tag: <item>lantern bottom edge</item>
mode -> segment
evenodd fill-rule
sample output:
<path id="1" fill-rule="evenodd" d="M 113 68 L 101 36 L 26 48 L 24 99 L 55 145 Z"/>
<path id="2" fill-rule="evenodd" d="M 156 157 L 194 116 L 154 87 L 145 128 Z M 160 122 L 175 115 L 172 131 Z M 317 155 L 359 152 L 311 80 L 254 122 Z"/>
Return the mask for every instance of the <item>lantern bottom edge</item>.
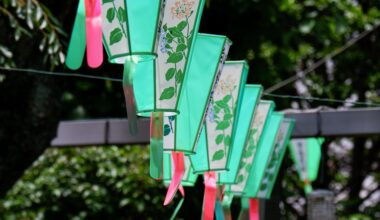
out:
<path id="1" fill-rule="evenodd" d="M 134 52 L 132 53 L 127 53 L 119 54 L 112 56 L 110 56 L 108 60 L 109 60 L 110 63 L 119 64 L 123 64 L 126 62 L 124 61 L 133 60 L 137 62 L 144 62 L 153 60 L 157 58 L 157 54 L 156 53 L 144 52 Z"/>
<path id="2" fill-rule="evenodd" d="M 180 111 L 173 109 L 150 109 L 146 110 L 143 110 L 137 111 L 137 115 L 143 117 L 150 117 L 152 112 L 160 113 L 160 112 L 164 113 L 164 116 L 175 116 L 181 113 L 180 112 Z"/>

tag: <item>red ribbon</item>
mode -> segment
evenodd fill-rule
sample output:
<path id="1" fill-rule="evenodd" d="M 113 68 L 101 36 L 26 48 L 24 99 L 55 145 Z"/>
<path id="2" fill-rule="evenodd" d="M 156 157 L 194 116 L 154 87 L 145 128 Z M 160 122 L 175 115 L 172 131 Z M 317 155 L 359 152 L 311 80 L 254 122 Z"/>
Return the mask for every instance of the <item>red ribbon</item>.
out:
<path id="1" fill-rule="evenodd" d="M 172 200 L 176 192 L 180 186 L 182 178 L 184 174 L 184 156 L 183 152 L 176 152 L 172 151 L 172 157 L 174 166 L 173 169 L 174 169 L 174 173 L 165 198 L 164 204 L 165 206 L 169 204 Z M 183 188 L 179 190 L 184 194 Z"/>
<path id="2" fill-rule="evenodd" d="M 204 175 L 204 180 L 205 188 L 203 206 L 203 214 L 202 219 L 205 220 L 214 220 L 215 203 L 217 195 L 216 181 L 216 177 L 215 172 L 206 172 Z"/>
<path id="3" fill-rule="evenodd" d="M 259 212 L 259 200 L 257 199 L 249 199 L 249 204 L 250 208 L 249 213 L 249 219 L 252 220 L 258 220 L 260 219 Z"/>
<path id="4" fill-rule="evenodd" d="M 85 0 L 86 16 L 86 43 L 87 59 L 88 65 L 92 68 L 96 68 L 100 66 L 103 60 L 102 30 L 101 9 L 101 4 L 100 0 Z"/>

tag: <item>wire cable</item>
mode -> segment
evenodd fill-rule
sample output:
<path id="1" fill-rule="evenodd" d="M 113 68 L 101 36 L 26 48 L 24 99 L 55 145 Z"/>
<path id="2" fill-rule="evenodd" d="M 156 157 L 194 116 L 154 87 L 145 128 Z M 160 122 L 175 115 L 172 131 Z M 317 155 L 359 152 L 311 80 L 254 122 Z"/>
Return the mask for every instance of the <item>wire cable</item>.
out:
<path id="1" fill-rule="evenodd" d="M 122 82 L 122 79 L 107 77 L 97 76 L 78 73 L 55 72 L 51 72 L 42 70 L 30 69 L 16 68 L 0 67 L 0 70 L 3 70 L 13 72 L 21 72 L 26 73 L 46 75 L 53 76 L 76 77 L 98 80 L 106 80 L 116 82 Z M 304 100 L 324 102 L 337 103 L 347 104 L 360 105 L 371 106 L 376 107 L 380 107 L 380 102 L 379 104 L 366 102 L 361 102 L 342 100 L 324 98 L 312 97 L 311 96 L 307 97 L 300 96 L 286 95 L 276 94 L 265 92 L 262 94 L 265 96 L 278 98 L 289 99 L 293 99 Z"/>
<path id="2" fill-rule="evenodd" d="M 309 96 L 307 97 L 298 96 L 286 95 L 275 94 L 269 93 L 265 93 L 264 91 L 263 95 L 265 96 L 279 98 L 287 99 L 291 99 L 306 100 L 311 101 L 328 102 L 345 104 L 362 105 L 367 106 L 380 107 L 380 102 L 378 105 L 377 103 L 361 102 L 354 101 L 340 100 L 335 99 L 321 98 Z"/>
<path id="3" fill-rule="evenodd" d="M 3 70 L 13 72 L 23 72 L 35 74 L 50 75 L 58 76 L 71 77 L 77 77 L 91 79 L 101 80 L 105 80 L 117 82 L 122 82 L 122 79 L 107 77 L 96 76 L 92 75 L 77 73 L 73 73 L 57 72 L 53 72 L 41 70 L 31 69 L 16 68 L 0 67 L 0 70 Z"/>
<path id="4" fill-rule="evenodd" d="M 377 29 L 380 25 L 380 23 L 378 23 L 371 29 L 365 31 L 358 35 L 358 36 L 351 39 L 342 47 L 339 48 L 335 50 L 331 53 L 327 55 L 323 58 L 314 63 L 308 68 L 307 69 L 300 72 L 300 76 L 296 75 L 295 75 L 284 80 L 272 86 L 265 90 L 265 92 L 270 93 L 271 93 L 293 82 L 302 77 L 304 77 L 312 72 L 317 68 L 323 64 L 326 63 L 327 60 L 331 59 L 336 56 L 343 52 L 355 44 L 370 33 Z"/>

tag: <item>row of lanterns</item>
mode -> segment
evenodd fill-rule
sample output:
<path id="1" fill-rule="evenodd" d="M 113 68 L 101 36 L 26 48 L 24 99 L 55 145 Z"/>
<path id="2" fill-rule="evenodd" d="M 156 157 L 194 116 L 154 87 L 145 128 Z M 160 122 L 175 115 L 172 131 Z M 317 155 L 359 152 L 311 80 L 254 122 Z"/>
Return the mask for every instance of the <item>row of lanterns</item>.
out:
<path id="1" fill-rule="evenodd" d="M 123 77 L 123 85 L 131 134 L 137 132 L 136 116 L 151 117 L 151 154 L 150 175 L 156 179 L 163 179 L 169 186 L 164 205 L 169 204 L 178 188 L 182 193 L 182 186 L 193 186 L 199 174 L 204 174 L 205 186 L 205 197 L 204 208 L 203 219 L 213 219 L 216 200 L 228 209 L 233 196 L 249 198 L 269 198 L 295 122 L 285 118 L 282 114 L 274 111 L 275 106 L 274 102 L 261 100 L 262 86 L 246 84 L 249 68 L 245 61 L 226 61 L 232 42 L 225 36 L 198 33 L 202 13 L 206 0 L 79 0 L 79 4 L 68 51 L 66 65 L 71 69 L 77 69 L 81 66 L 86 51 L 88 65 L 93 68 L 99 67 L 103 60 L 103 45 L 107 53 L 109 62 L 124 66 Z M 224 186 L 224 192 L 220 191 L 218 185 Z"/>

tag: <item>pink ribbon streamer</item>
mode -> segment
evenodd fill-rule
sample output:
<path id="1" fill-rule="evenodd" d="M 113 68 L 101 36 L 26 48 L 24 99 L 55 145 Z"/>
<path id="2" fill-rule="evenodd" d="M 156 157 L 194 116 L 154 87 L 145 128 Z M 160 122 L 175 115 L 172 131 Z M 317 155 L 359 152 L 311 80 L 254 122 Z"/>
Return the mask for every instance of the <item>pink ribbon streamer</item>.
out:
<path id="1" fill-rule="evenodd" d="M 217 195 L 216 181 L 216 177 L 215 172 L 206 172 L 204 175 L 204 180 L 205 188 L 203 206 L 203 214 L 202 219 L 205 220 L 214 220 L 215 203 Z"/>
<path id="2" fill-rule="evenodd" d="M 101 0 L 85 0 L 86 16 L 86 42 L 87 62 L 90 68 L 97 68 L 102 64 L 103 58 L 102 36 L 101 15 Z"/>
<path id="3" fill-rule="evenodd" d="M 259 214 L 259 200 L 257 199 L 249 199 L 249 219 L 252 220 L 258 220 L 260 219 Z"/>
<path id="4" fill-rule="evenodd" d="M 174 173 L 165 198 L 164 205 L 165 206 L 169 204 L 172 200 L 173 199 L 176 192 L 180 186 L 182 178 L 184 174 L 184 156 L 183 152 L 176 152 L 172 151 L 172 156 L 174 167 Z M 183 188 L 179 190 L 182 192 L 180 193 L 184 195 L 184 191 Z"/>

